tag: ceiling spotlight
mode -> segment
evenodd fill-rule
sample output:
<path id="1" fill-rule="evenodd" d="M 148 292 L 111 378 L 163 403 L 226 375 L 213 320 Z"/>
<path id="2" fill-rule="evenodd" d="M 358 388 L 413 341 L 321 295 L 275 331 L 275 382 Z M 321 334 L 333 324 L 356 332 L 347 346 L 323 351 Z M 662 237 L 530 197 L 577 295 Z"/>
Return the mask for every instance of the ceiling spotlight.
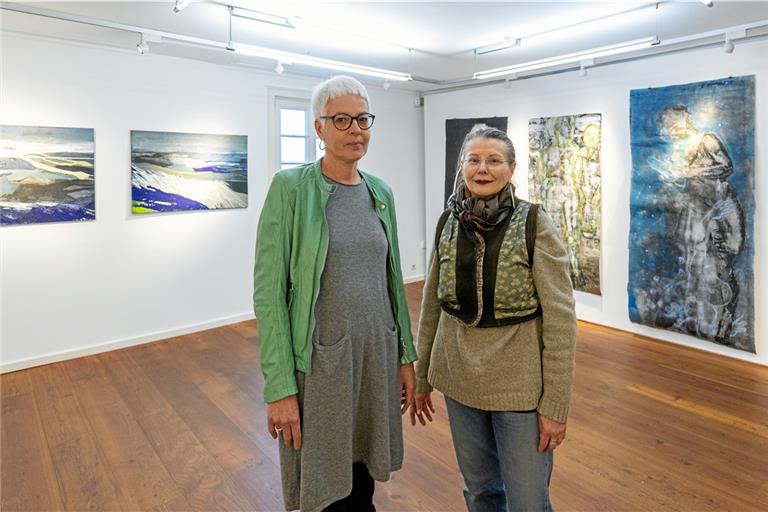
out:
<path id="1" fill-rule="evenodd" d="M 142 55 L 149 52 L 149 46 L 145 39 L 145 36 L 142 32 L 140 35 L 140 40 L 138 44 L 136 46 L 138 53 Z"/>
<path id="2" fill-rule="evenodd" d="M 702 4 L 703 4 L 708 7 L 713 7 L 714 3 L 714 1 L 712 0 L 700 0 Z"/>
<path id="3" fill-rule="evenodd" d="M 282 62 L 278 60 L 274 69 L 275 73 L 280 74 L 282 74 L 284 71 L 284 67 Z"/>
<path id="4" fill-rule="evenodd" d="M 180 12 L 188 6 L 191 2 L 191 0 L 175 0 L 175 4 L 173 10 L 176 14 Z"/>
<path id="5" fill-rule="evenodd" d="M 723 47 L 723 51 L 728 54 L 730 54 L 734 52 L 735 47 L 734 43 L 728 38 L 726 36 L 725 42 Z"/>

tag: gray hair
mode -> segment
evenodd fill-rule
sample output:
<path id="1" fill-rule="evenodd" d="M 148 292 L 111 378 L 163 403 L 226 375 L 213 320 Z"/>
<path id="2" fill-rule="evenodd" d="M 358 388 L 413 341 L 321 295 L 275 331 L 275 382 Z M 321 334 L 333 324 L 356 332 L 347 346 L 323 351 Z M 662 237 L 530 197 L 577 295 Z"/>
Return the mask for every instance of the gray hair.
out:
<path id="1" fill-rule="evenodd" d="M 313 89 L 311 101 L 314 119 L 318 119 L 325 114 L 325 108 L 328 102 L 337 97 L 352 94 L 360 96 L 366 101 L 369 111 L 371 103 L 366 88 L 356 79 L 352 77 L 343 75 L 339 75 L 331 78 L 319 84 Z"/>
<path id="2" fill-rule="evenodd" d="M 514 164 L 516 161 L 516 155 L 513 143 L 505 132 L 496 128 L 483 124 L 476 124 L 465 137 L 459 153 L 458 169 L 460 169 L 463 161 L 466 156 L 466 151 L 467 147 L 472 140 L 479 138 L 493 139 L 501 141 L 505 145 L 506 158 L 509 164 Z"/>
<path id="3" fill-rule="evenodd" d="M 463 162 L 466 156 L 466 151 L 469 144 L 472 140 L 479 138 L 498 140 L 504 143 L 507 161 L 510 165 L 516 163 L 516 155 L 513 143 L 506 132 L 482 123 L 473 126 L 469 133 L 465 136 L 459 153 L 454 184 L 454 191 L 458 189 L 459 183 L 462 179 L 462 172 Z"/>

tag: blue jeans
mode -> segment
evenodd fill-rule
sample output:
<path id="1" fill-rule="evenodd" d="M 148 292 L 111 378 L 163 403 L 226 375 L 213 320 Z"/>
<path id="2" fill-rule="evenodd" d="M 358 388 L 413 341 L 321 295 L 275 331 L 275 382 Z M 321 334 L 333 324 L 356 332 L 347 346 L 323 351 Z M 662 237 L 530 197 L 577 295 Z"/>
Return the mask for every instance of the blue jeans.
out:
<path id="1" fill-rule="evenodd" d="M 459 466 L 465 481 L 464 495 L 469 512 L 495 512 L 504 511 L 527 512 L 552 511 L 549 495 L 549 484 L 553 463 L 552 451 L 538 453 L 537 448 L 539 439 L 538 412 L 484 411 L 463 405 L 449 397 L 445 397 L 454 446 Z"/>

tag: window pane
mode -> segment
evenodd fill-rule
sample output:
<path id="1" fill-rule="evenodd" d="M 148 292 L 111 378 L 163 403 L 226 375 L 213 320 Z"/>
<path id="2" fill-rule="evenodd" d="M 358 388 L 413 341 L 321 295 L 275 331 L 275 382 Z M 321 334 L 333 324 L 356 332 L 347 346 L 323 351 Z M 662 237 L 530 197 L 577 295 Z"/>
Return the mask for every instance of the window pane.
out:
<path id="1" fill-rule="evenodd" d="M 283 170 L 295 167 L 297 166 L 297 164 L 291 163 L 288 164 L 284 163 L 282 164 L 281 165 L 281 170 Z"/>
<path id="2" fill-rule="evenodd" d="M 302 110 L 286 109 L 280 109 L 281 125 L 281 135 L 306 135 L 306 112 Z"/>
<path id="3" fill-rule="evenodd" d="M 319 159 L 324 156 L 325 150 L 320 148 L 321 140 L 322 139 L 316 138 L 315 141 L 315 155 L 316 159 Z"/>
<path id="4" fill-rule="evenodd" d="M 281 162 L 307 162 L 306 149 L 306 137 L 281 137 L 281 151 L 280 158 Z"/>

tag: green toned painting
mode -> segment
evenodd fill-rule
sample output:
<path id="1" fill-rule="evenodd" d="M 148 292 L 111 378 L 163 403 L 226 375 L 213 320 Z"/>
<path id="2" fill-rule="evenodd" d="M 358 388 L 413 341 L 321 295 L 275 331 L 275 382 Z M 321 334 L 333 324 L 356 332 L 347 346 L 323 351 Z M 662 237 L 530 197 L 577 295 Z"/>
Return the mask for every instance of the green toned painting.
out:
<path id="1" fill-rule="evenodd" d="M 571 276 L 575 290 L 600 295 L 601 201 L 601 172 L 600 168 L 601 114 L 581 114 L 577 115 L 530 119 L 529 124 L 529 195 L 531 201 L 542 204 L 555 222 L 566 246 L 570 262 Z"/>

